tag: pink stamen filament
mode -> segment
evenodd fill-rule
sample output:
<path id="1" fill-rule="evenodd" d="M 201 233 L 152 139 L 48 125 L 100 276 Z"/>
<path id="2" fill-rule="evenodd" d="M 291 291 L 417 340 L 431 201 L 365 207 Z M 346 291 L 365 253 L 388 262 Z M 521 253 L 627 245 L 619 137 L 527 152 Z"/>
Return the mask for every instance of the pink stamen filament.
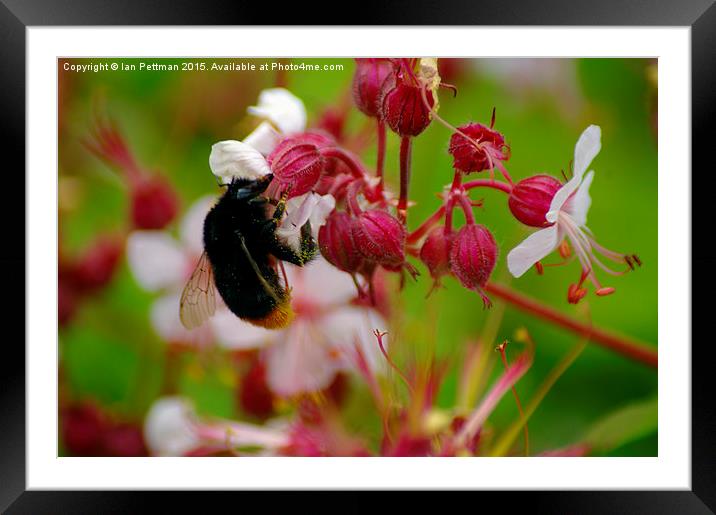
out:
<path id="1" fill-rule="evenodd" d="M 374 334 L 375 335 L 381 352 L 388 363 L 391 367 L 398 375 L 403 381 L 412 395 L 414 392 L 411 383 L 403 373 L 392 360 L 389 356 L 384 346 L 383 342 L 383 338 L 387 333 L 376 330 L 375 329 Z"/>

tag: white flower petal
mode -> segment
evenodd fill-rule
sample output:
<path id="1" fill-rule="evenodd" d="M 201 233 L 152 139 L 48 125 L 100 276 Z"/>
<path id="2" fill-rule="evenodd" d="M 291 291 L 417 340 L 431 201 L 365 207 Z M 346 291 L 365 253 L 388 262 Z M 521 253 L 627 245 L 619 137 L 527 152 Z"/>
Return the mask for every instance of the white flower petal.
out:
<path id="1" fill-rule="evenodd" d="M 239 141 L 231 140 L 227 140 L 213 144 L 209 159 L 209 163 L 212 173 L 221 180 L 224 185 L 230 183 L 232 178 L 249 179 L 256 179 L 265 176 L 271 172 L 270 168 L 264 157 L 258 150 L 247 144 Z"/>
<path id="2" fill-rule="evenodd" d="M 572 218 L 577 225 L 581 227 L 585 225 L 587 220 L 587 214 L 591 204 L 591 198 L 589 194 L 589 189 L 593 180 L 594 175 L 594 171 L 590 171 L 586 175 L 576 192 L 568 201 L 563 208 Z"/>
<path id="3" fill-rule="evenodd" d="M 376 329 L 382 332 L 387 332 L 387 323 L 375 310 L 354 306 L 350 306 L 338 309 L 321 319 L 321 325 L 326 336 L 327 341 L 337 352 L 338 365 L 343 369 L 353 369 L 355 364 L 354 355 L 356 346 L 360 349 L 370 369 L 375 372 L 383 367 L 384 359 L 380 351 L 374 331 Z M 383 336 L 383 344 L 387 349 L 387 336 Z"/>
<path id="4" fill-rule="evenodd" d="M 156 456 L 181 456 L 198 447 L 200 443 L 192 428 L 192 420 L 195 416 L 191 403 L 186 399 L 177 396 L 161 398 L 154 402 L 145 419 L 144 426 L 144 437 L 150 452 Z"/>
<path id="5" fill-rule="evenodd" d="M 337 371 L 335 362 L 331 359 L 330 348 L 326 346 L 323 337 L 318 331 L 317 325 L 298 319 L 283 334 L 283 340 L 266 349 L 267 383 L 272 391 L 281 396 L 293 396 L 300 393 L 317 391 L 329 386 Z"/>
<path id="6" fill-rule="evenodd" d="M 258 105 L 249 107 L 247 111 L 251 114 L 269 121 L 283 133 L 281 134 L 288 135 L 301 132 L 305 130 L 307 117 L 305 107 L 302 101 L 289 91 L 283 88 L 273 88 L 264 90 L 259 95 Z"/>
<path id="7" fill-rule="evenodd" d="M 204 196 L 194 202 L 184 216 L 180 226 L 180 237 L 181 241 L 186 247 L 189 252 L 197 257 L 204 251 L 203 240 L 203 227 L 206 216 L 216 201 L 216 196 Z"/>
<path id="8" fill-rule="evenodd" d="M 349 302 L 357 295 L 356 287 L 350 275 L 334 267 L 320 255 L 315 259 L 301 267 L 285 265 L 289 283 L 293 289 L 292 296 L 300 302 L 301 297 L 306 297 L 310 303 L 323 307 L 331 307 Z"/>
<path id="9" fill-rule="evenodd" d="M 213 317 L 209 321 L 210 326 L 219 345 L 230 350 L 239 350 L 259 348 L 272 341 L 277 337 L 277 332 L 253 325 L 243 321 L 235 315 L 228 308 L 224 307 L 217 310 Z"/>
<path id="10" fill-rule="evenodd" d="M 300 252 L 300 229 L 307 221 L 311 222 L 312 235 L 316 240 L 320 226 L 325 224 L 326 219 L 335 206 L 335 199 L 330 195 L 320 195 L 310 192 L 303 195 L 289 199 L 286 206 L 286 215 L 277 229 L 276 234 L 282 241 L 297 252 Z"/>
<path id="11" fill-rule="evenodd" d="M 509 271 L 515 277 L 519 277 L 524 274 L 527 270 L 554 250 L 560 244 L 560 234 L 557 224 L 551 226 L 537 231 L 529 236 L 515 248 L 511 250 L 507 257 L 507 263 Z"/>
<path id="12" fill-rule="evenodd" d="M 599 126 L 595 125 L 590 125 L 580 136 L 575 146 L 573 169 L 574 169 L 574 175 L 581 178 L 586 171 L 592 161 L 600 151 L 601 147 L 601 130 Z"/>
<path id="13" fill-rule="evenodd" d="M 281 134 L 277 132 L 269 122 L 264 121 L 251 133 L 244 138 L 243 142 L 248 145 L 259 151 L 262 155 L 267 156 L 271 153 L 281 140 L 282 138 Z"/>
<path id="14" fill-rule="evenodd" d="M 557 218 L 558 212 L 564 205 L 573 193 L 577 190 L 583 179 L 584 173 L 591 162 L 601 149 L 601 130 L 599 126 L 594 125 L 590 125 L 581 135 L 575 147 L 575 152 L 572 178 L 556 193 L 551 202 L 549 211 L 546 215 L 546 219 L 550 222 L 555 222 Z"/>
<path id="15" fill-rule="evenodd" d="M 188 264 L 187 257 L 179 243 L 165 231 L 134 231 L 127 237 L 127 257 L 130 269 L 138 283 L 147 291 L 154 291 L 173 286 L 182 286 L 187 277 L 188 268 L 192 265 Z"/>

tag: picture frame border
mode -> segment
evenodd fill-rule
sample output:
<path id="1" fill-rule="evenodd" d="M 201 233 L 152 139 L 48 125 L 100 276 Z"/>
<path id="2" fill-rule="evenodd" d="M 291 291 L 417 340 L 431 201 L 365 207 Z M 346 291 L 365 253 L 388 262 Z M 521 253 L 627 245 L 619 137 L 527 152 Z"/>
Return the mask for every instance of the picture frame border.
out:
<path id="1" fill-rule="evenodd" d="M 691 26 L 692 132 L 692 170 L 700 170 L 703 176 L 713 177 L 713 159 L 707 159 L 714 144 L 708 133 L 716 118 L 716 5 L 713 0 L 685 0 L 670 3 L 652 0 L 624 4 L 615 0 L 597 2 L 582 0 L 546 0 L 538 2 L 475 2 L 468 4 L 455 1 L 441 2 L 438 10 L 431 1 L 389 4 L 362 1 L 353 22 L 372 25 L 562 25 L 585 26 L 606 25 Z M 699 177 L 698 188 L 692 188 L 692 273 L 699 286 L 692 289 L 692 343 L 692 364 L 692 491 L 594 491 L 463 492 L 458 495 L 478 495 L 482 498 L 510 495 L 509 507 L 529 506 L 532 511 L 558 513 L 642 512 L 647 513 L 713 513 L 716 509 L 716 409 L 713 399 L 713 345 L 708 337 L 697 339 L 698 329 L 705 328 L 711 310 L 707 298 L 699 302 L 698 295 L 713 290 L 716 253 L 693 235 L 707 234 L 708 209 L 714 200 L 705 197 L 713 190 Z M 0 126 L 5 154 L 15 162 L 8 169 L 25 170 L 25 84 L 26 28 L 31 26 L 122 25 L 245 25 L 270 21 L 272 25 L 299 20 L 315 25 L 301 10 L 308 6 L 293 6 L 269 16 L 257 6 L 239 9 L 228 2 L 155 1 L 151 3 L 132 0 L 119 1 L 63 0 L 1 0 L 0 11 L 0 61 L 3 65 Z M 56 513 L 59 507 L 68 513 L 142 512 L 160 495 L 164 510 L 171 503 L 188 510 L 194 502 L 183 493 L 32 491 L 25 490 L 25 353 L 19 338 L 8 338 L 4 350 L 0 432 L 0 509 L 10 507 L 7 513 Z M 2 261 L 6 269 L 25 269 L 25 223 L 17 223 L 18 212 L 25 213 L 25 175 L 6 173 L 5 190 L 13 193 L 1 207 L 8 238 Z M 5 311 L 6 320 L 25 320 L 25 294 L 21 303 L 15 296 Z M 22 273 L 5 274 L 11 291 L 25 291 Z M 371 509 L 375 501 L 354 493 L 351 510 Z M 411 500 L 427 508 L 425 497 L 416 491 Z M 242 495 L 242 502 L 248 502 L 247 493 L 221 492 L 230 503 L 230 496 Z M 312 10 L 321 11 L 331 7 L 311 2 Z M 196 494 L 206 502 L 206 492 Z M 19 331 L 24 342 L 25 325 Z M 17 321 L 7 327 L 21 327 Z"/>

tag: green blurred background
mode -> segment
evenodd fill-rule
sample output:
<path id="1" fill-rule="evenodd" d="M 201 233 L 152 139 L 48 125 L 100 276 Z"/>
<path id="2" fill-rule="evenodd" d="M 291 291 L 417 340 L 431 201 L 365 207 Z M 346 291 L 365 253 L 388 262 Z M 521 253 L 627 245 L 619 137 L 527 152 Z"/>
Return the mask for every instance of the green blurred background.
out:
<path id="1" fill-rule="evenodd" d="M 559 174 L 568 169 L 577 137 L 589 123 L 602 126 L 602 151 L 592 165 L 596 172 L 588 223 L 600 243 L 613 250 L 638 253 L 645 265 L 635 273 L 616 278 L 600 275 L 605 284 L 618 288 L 615 294 L 600 299 L 591 294 L 577 306 L 566 304 L 566 287 L 579 277 L 578 264 L 548 269 L 543 277 L 530 272 L 510 285 L 566 313 L 655 346 L 657 341 L 657 213 L 656 62 L 642 59 L 516 60 L 460 60 L 440 60 L 442 79 L 458 87 L 457 97 L 441 92 L 440 114 L 455 125 L 476 121 L 488 124 L 492 108 L 496 108 L 496 129 L 503 133 L 513 152 L 507 167 L 515 181 L 535 173 Z M 64 61 L 59 61 L 59 153 L 61 241 L 67 252 L 79 251 L 97 234 L 123 230 L 127 219 L 126 193 L 107 167 L 87 152 L 80 142 L 88 136 L 94 114 L 99 110 L 117 123 L 141 163 L 166 175 L 180 194 L 182 211 L 200 196 L 218 192 L 207 165 L 210 146 L 220 139 L 241 139 L 251 130 L 245 111 L 262 89 L 281 83 L 305 102 L 311 127 L 326 109 L 347 102 L 354 64 L 352 59 L 295 59 L 294 63 L 342 65 L 342 71 L 218 72 L 105 71 L 82 74 L 63 70 Z M 164 345 L 152 331 L 147 313 L 154 296 L 138 288 L 124 260 L 113 282 L 92 302 L 83 304 L 72 323 L 59 331 L 62 377 L 73 396 L 92 399 L 127 418 L 139 420 L 160 391 L 165 362 Z M 657 395 L 657 372 L 591 343 L 543 401 L 528 424 L 534 453 L 580 442 L 593 426 L 623 408 L 652 401 Z M 451 280 L 426 300 L 430 280 L 426 272 L 416 283 L 408 283 L 399 300 L 402 323 L 394 338 L 416 355 L 435 344 L 439 356 L 459 359 L 462 345 L 482 332 L 486 318 L 500 316 L 500 300 L 492 312 L 483 311 L 481 299 Z M 411 198 L 418 202 L 409 214 L 412 227 L 439 207 L 436 195 L 452 178 L 451 159 L 447 151 L 450 132 L 435 122 L 415 141 Z M 180 382 L 182 392 L 194 399 L 201 413 L 237 418 L 232 361 L 218 351 L 186 366 Z M 555 364 L 579 341 L 575 336 L 507 306 L 496 339 L 512 338 L 516 329 L 527 326 L 537 344 L 534 365 L 516 387 L 525 403 Z M 502 253 L 492 279 L 508 283 L 504 255 L 530 232 L 511 217 L 503 193 L 485 190 L 475 196 L 484 198 L 484 208 L 475 212 L 479 222 L 491 228 Z M 648 456 L 658 454 L 655 410 L 649 410 L 643 429 L 618 439 L 607 454 Z M 386 165 L 388 182 L 397 184 L 399 138 L 389 132 Z M 515 404 L 506 396 L 490 420 L 496 428 L 515 420 Z M 454 364 L 440 392 L 439 403 L 448 408 L 454 403 L 458 363 Z M 352 108 L 347 129 L 355 132 L 366 124 L 364 116 Z M 70 63 L 136 63 L 140 60 L 76 60 Z M 369 167 L 376 161 L 373 144 L 361 156 Z M 156 62 L 179 63 L 185 60 L 165 59 Z"/>

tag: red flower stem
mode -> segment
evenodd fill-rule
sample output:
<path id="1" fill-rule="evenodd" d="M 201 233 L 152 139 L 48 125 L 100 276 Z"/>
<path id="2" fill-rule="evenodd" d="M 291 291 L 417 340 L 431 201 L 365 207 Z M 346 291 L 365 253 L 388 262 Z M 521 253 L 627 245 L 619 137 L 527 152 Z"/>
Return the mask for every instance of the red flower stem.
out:
<path id="1" fill-rule="evenodd" d="M 364 168 L 357 159 L 357 158 L 348 152 L 338 147 L 328 147 L 328 148 L 319 149 L 321 154 L 324 158 L 334 158 L 339 160 L 345 164 L 356 178 L 362 179 L 366 177 L 366 172 Z"/>
<path id="2" fill-rule="evenodd" d="M 494 283 L 488 283 L 485 288 L 487 292 L 513 305 L 519 309 L 577 334 L 588 338 L 595 343 L 633 360 L 640 362 L 654 368 L 658 368 L 658 353 L 642 344 L 630 340 L 574 319 L 542 304 L 535 300 L 500 284 Z"/>
<path id="3" fill-rule="evenodd" d="M 479 187 L 484 187 L 496 189 L 504 192 L 509 195 L 512 190 L 512 186 L 508 184 L 503 182 L 486 179 L 478 179 L 476 180 L 470 181 L 463 184 L 464 189 L 468 190 Z"/>
<path id="4" fill-rule="evenodd" d="M 407 239 L 407 243 L 414 243 L 418 241 L 442 218 L 445 213 L 445 206 L 443 203 L 438 210 L 429 217 L 417 228 L 413 232 L 408 235 Z"/>
<path id="5" fill-rule="evenodd" d="M 397 209 L 399 220 L 405 225 L 407 221 L 407 215 L 408 193 L 410 179 L 411 165 L 412 139 L 410 136 L 403 136 L 401 140 L 400 151 L 400 194 Z"/>
<path id="6" fill-rule="evenodd" d="M 472 206 L 469 200 L 464 194 L 460 193 L 458 199 L 465 215 L 467 225 L 475 225 L 475 220 L 474 215 L 472 210 Z"/>
<path id="7" fill-rule="evenodd" d="M 455 194 L 462 189 L 461 180 L 462 182 L 462 174 L 456 170 L 454 176 L 452 184 L 447 196 L 447 200 L 445 202 L 446 217 L 445 226 L 445 234 L 450 234 L 452 230 L 452 215 L 455 203 Z"/>
<path id="8" fill-rule="evenodd" d="M 377 154 L 376 175 L 380 180 L 378 187 L 378 191 L 382 193 L 384 181 L 384 165 L 385 157 L 386 135 L 386 130 L 385 123 L 381 120 L 377 120 Z"/>

